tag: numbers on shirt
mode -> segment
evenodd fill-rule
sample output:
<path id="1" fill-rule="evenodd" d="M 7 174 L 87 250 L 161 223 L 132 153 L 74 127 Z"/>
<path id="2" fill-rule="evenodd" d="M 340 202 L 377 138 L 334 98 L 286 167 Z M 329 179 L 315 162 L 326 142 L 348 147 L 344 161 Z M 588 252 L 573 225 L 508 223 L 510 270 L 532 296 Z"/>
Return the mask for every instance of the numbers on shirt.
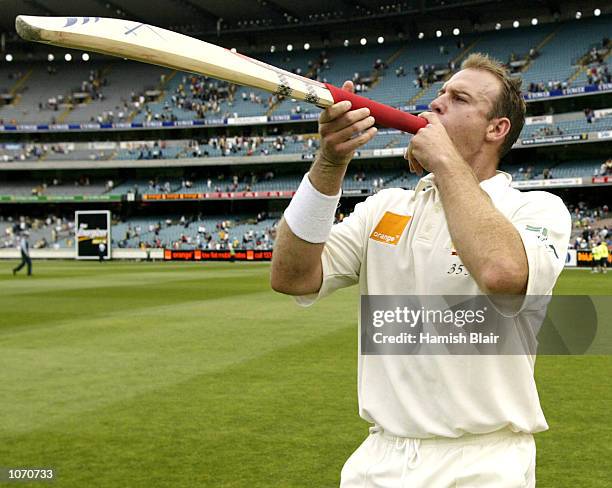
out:
<path id="1" fill-rule="evenodd" d="M 458 263 L 452 263 L 450 268 L 447 272 L 447 274 L 452 275 L 458 275 L 469 276 L 469 272 L 462 263 L 456 264 Z"/>

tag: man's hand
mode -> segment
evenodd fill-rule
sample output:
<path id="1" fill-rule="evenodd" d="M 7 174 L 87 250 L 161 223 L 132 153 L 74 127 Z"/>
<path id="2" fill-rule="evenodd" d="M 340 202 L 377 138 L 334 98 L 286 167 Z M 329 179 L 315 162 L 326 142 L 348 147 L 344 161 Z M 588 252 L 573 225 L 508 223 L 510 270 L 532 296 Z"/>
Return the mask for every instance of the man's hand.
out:
<path id="1" fill-rule="evenodd" d="M 427 126 L 419 130 L 415 136 L 413 137 L 404 157 L 409 161 L 410 171 L 420 176 L 423 174 L 423 169 L 434 173 L 454 161 L 462 161 L 462 158 L 437 115 L 432 112 L 425 112 L 418 115 L 424 118 L 429 122 Z"/>
<path id="2" fill-rule="evenodd" d="M 375 122 L 374 117 L 370 116 L 370 110 L 366 108 L 350 111 L 351 105 L 350 101 L 342 101 L 324 110 L 319 118 L 319 133 L 321 137 L 321 149 L 319 155 L 321 162 L 335 166 L 347 166 L 354 154 L 355 150 L 370 141 L 377 134 L 377 129 L 373 126 Z M 350 81 L 346 81 L 341 89 L 354 93 L 354 84 Z"/>

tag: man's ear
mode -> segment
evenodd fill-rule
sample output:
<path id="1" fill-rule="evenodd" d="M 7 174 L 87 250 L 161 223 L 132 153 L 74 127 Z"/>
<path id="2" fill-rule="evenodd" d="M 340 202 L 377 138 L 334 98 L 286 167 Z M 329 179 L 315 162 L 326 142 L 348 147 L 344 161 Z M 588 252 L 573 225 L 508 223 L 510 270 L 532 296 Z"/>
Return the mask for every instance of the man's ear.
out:
<path id="1" fill-rule="evenodd" d="M 487 127 L 486 137 L 486 141 L 491 142 L 503 141 L 509 132 L 511 128 L 511 124 L 510 120 L 506 117 L 502 117 L 500 118 L 493 118 L 489 123 Z"/>

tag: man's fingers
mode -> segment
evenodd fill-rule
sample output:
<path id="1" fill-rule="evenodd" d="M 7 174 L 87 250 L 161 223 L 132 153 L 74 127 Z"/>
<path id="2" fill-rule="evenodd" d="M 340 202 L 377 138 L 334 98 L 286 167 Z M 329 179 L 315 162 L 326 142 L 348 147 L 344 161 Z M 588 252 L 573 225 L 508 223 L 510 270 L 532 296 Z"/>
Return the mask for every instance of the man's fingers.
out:
<path id="1" fill-rule="evenodd" d="M 441 123 L 437 115 L 433 112 L 423 112 L 418 115 L 418 116 L 426 119 L 430 124 L 434 125 L 441 124 Z"/>
<path id="2" fill-rule="evenodd" d="M 408 160 L 410 172 L 415 173 L 419 176 L 423 175 L 424 169 L 420 163 L 416 159 L 413 154 L 411 144 L 408 148 L 404 157 Z"/>
<path id="3" fill-rule="evenodd" d="M 424 169 L 416 159 L 414 163 L 413 163 L 415 168 L 415 172 L 419 177 L 423 175 L 424 173 Z"/>
<path id="4" fill-rule="evenodd" d="M 339 117 L 350 110 L 351 106 L 351 102 L 347 100 L 337 103 L 325 109 L 321 114 L 319 118 L 319 123 L 322 124 L 328 123 L 333 120 Z"/>
<path id="5" fill-rule="evenodd" d="M 413 164 L 413 158 L 411 152 L 411 147 L 409 146 L 406 153 L 405 157 L 408 161 L 409 169 L 411 173 L 416 173 L 416 171 Z"/>
<path id="6" fill-rule="evenodd" d="M 338 152 L 349 153 L 368 143 L 372 139 L 374 138 L 377 133 L 377 127 L 372 127 L 358 136 L 351 139 L 337 146 Z"/>
<path id="7" fill-rule="evenodd" d="M 412 163 L 415 171 L 415 172 L 418 176 L 422 176 L 424 173 L 424 169 L 422 165 L 415 159 L 414 158 Z"/>
<path id="8" fill-rule="evenodd" d="M 412 163 L 409 158 L 408 160 L 408 164 L 410 173 L 415 173 L 415 171 L 413 167 Z"/>
<path id="9" fill-rule="evenodd" d="M 350 111 L 339 116 L 328 122 L 320 122 L 320 129 L 319 131 L 322 136 L 340 131 L 368 117 L 371 111 L 366 107 L 359 109 Z"/>
<path id="10" fill-rule="evenodd" d="M 344 113 L 350 110 L 351 105 L 351 101 L 342 101 L 335 104 L 323 111 L 319 119 L 319 123 L 327 123 L 337 118 Z M 342 90 L 352 93 L 356 92 L 353 82 L 347 79 L 342 86 Z"/>
<path id="11" fill-rule="evenodd" d="M 410 160 L 411 146 L 410 144 L 409 144 L 405 151 L 404 158 L 405 159 L 409 161 Z"/>
<path id="12" fill-rule="evenodd" d="M 375 122 L 375 117 L 369 116 L 354 123 L 330 135 L 330 140 L 333 139 L 342 142 L 352 138 L 357 134 L 373 126 Z"/>
<path id="13" fill-rule="evenodd" d="M 347 91 L 351 93 L 353 93 L 355 92 L 355 88 L 353 82 L 349 80 L 348 80 L 344 82 L 342 86 L 342 90 Z"/>

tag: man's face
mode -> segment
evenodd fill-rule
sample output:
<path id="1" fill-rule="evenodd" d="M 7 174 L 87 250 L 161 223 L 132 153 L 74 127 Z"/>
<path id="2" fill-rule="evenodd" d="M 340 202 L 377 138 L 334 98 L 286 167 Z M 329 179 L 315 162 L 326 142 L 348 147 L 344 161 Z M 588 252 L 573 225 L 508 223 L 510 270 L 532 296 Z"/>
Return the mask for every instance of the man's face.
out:
<path id="1" fill-rule="evenodd" d="M 488 117 L 501 90 L 501 83 L 494 75 L 486 71 L 471 69 L 464 69 L 455 74 L 444 84 L 437 97 L 430 105 L 432 111 L 437 114 L 453 142 L 462 156 L 468 163 L 483 147 L 487 129 L 491 122 Z"/>

